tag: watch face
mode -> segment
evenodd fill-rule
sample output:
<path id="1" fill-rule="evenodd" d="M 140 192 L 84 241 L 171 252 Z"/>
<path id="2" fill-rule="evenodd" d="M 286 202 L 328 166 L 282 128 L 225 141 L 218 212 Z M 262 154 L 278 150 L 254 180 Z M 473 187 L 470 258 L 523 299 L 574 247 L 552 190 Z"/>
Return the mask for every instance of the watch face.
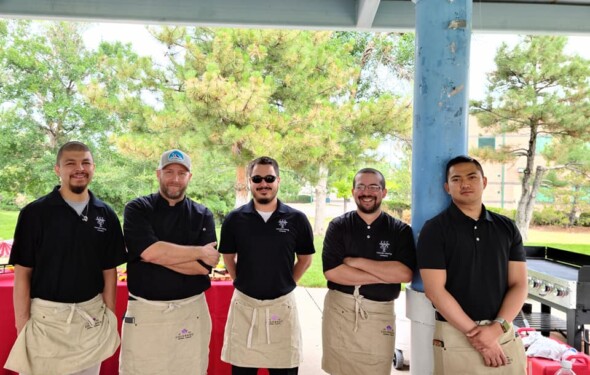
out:
<path id="1" fill-rule="evenodd" d="M 497 318 L 499 319 L 494 319 L 496 320 L 494 321 L 499 323 L 501 327 L 503 332 L 505 333 L 509 331 L 510 327 L 510 323 L 504 319 Z"/>

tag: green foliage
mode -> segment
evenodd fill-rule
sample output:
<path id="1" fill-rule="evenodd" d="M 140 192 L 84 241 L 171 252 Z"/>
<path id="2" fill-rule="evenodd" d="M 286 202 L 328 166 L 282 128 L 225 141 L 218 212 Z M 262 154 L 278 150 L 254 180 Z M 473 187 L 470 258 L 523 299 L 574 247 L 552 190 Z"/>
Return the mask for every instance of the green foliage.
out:
<path id="1" fill-rule="evenodd" d="M 522 133 L 530 135 L 528 141 L 524 144 L 506 145 L 496 150 L 486 148 L 479 156 L 486 159 L 504 162 L 522 157 L 526 159 L 522 182 L 522 194 L 519 200 L 516 222 L 525 240 L 532 213 L 536 195 L 547 168 L 536 168 L 537 143 L 540 136 L 550 136 L 556 144 L 572 138 L 582 142 L 590 141 L 590 133 L 587 128 L 590 117 L 590 102 L 587 97 L 590 92 L 590 62 L 578 56 L 569 56 L 564 49 L 568 38 L 560 36 L 525 36 L 520 43 L 511 48 L 505 44 L 498 50 L 495 60 L 497 69 L 489 75 L 488 91 L 486 100 L 471 102 L 472 112 L 477 116 L 480 126 L 495 134 L 508 133 Z M 549 160 L 550 168 L 554 160 Z"/>
<path id="2" fill-rule="evenodd" d="M 299 193 L 305 184 L 305 180 L 301 178 L 298 174 L 291 170 L 285 169 L 281 169 L 280 174 L 280 199 L 285 202 L 302 203 L 310 203 L 310 197 L 308 196 L 299 195 Z"/>
<path id="3" fill-rule="evenodd" d="M 535 211 L 533 214 L 533 223 L 536 225 L 552 225 L 565 226 L 568 222 L 567 215 L 563 212 L 558 210 L 553 206 L 545 206 L 539 211 Z"/>
<path id="4" fill-rule="evenodd" d="M 516 210 L 514 209 L 509 209 L 497 207 L 490 207 L 486 206 L 486 209 L 492 212 L 494 212 L 505 216 L 513 220 L 515 219 L 516 214 Z"/>
<path id="5" fill-rule="evenodd" d="M 99 151 L 114 152 L 109 146 L 109 137 L 123 129 L 128 118 L 112 110 L 114 104 L 120 106 L 131 100 L 125 95 L 133 80 L 130 71 L 134 71 L 138 59 L 128 46 L 102 44 L 98 51 L 90 51 L 84 46 L 82 38 L 83 25 L 74 23 L 57 22 L 8 21 L 2 23 L 3 36 L 0 40 L 0 100 L 3 104 L 0 110 L 0 131 L 3 135 L 0 142 L 0 191 L 37 197 L 48 192 L 57 181 L 53 169 L 56 151 L 61 144 L 74 139 L 86 142 L 95 153 Z"/>
<path id="6" fill-rule="evenodd" d="M 394 214 L 394 216 L 398 217 L 402 217 L 402 214 L 404 210 L 408 210 L 412 207 L 409 203 L 401 201 L 389 200 L 384 200 L 383 202 L 382 200 L 382 205 L 385 210 Z"/>

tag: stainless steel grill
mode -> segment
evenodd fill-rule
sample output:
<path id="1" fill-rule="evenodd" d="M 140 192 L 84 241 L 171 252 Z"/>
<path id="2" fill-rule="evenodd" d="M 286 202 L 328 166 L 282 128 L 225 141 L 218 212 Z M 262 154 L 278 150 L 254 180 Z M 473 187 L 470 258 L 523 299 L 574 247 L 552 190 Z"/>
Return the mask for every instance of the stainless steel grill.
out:
<path id="1" fill-rule="evenodd" d="M 568 344 L 581 351 L 585 324 L 590 324 L 590 256 L 547 247 L 525 247 L 527 255 L 528 281 L 529 279 L 528 298 L 541 303 L 541 313 L 535 313 L 525 310 L 524 316 L 532 327 L 546 334 L 550 331 L 559 331 L 566 336 Z M 566 320 L 561 319 L 551 314 L 551 307 L 565 312 Z M 523 325 L 522 319 L 517 319 L 514 324 Z"/>

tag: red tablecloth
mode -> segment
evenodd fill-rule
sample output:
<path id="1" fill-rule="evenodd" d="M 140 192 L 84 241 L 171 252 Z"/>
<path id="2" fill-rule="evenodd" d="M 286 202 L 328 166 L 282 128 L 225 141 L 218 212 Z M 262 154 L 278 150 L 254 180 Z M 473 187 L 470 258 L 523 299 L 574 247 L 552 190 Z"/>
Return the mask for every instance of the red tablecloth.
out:
<path id="1" fill-rule="evenodd" d="M 229 305 L 233 291 L 233 287 L 230 281 L 212 282 L 212 287 L 205 292 L 212 319 L 212 335 L 210 343 L 210 348 L 208 374 L 219 375 L 231 374 L 231 366 L 220 359 L 221 350 L 223 342 L 223 336 Z M 13 273 L 0 274 L 0 368 L 0 375 L 11 375 L 16 373 L 4 369 L 3 367 L 12 346 L 16 338 L 16 331 L 14 321 L 12 290 L 13 290 Z M 116 312 L 120 331 L 122 317 L 126 309 L 127 303 L 127 283 L 118 283 Z M 100 375 L 118 375 L 118 367 L 119 349 L 112 357 L 104 361 L 101 367 Z"/>

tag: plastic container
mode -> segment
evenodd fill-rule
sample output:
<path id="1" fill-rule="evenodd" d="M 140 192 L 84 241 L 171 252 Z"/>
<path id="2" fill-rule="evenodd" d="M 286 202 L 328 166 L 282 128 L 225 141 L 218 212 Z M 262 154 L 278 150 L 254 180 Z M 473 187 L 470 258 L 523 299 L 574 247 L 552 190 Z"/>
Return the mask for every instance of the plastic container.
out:
<path id="1" fill-rule="evenodd" d="M 561 363 L 561 368 L 554 374 L 557 375 L 577 375 L 573 372 L 572 367 L 572 362 L 566 360 L 562 360 Z"/>

